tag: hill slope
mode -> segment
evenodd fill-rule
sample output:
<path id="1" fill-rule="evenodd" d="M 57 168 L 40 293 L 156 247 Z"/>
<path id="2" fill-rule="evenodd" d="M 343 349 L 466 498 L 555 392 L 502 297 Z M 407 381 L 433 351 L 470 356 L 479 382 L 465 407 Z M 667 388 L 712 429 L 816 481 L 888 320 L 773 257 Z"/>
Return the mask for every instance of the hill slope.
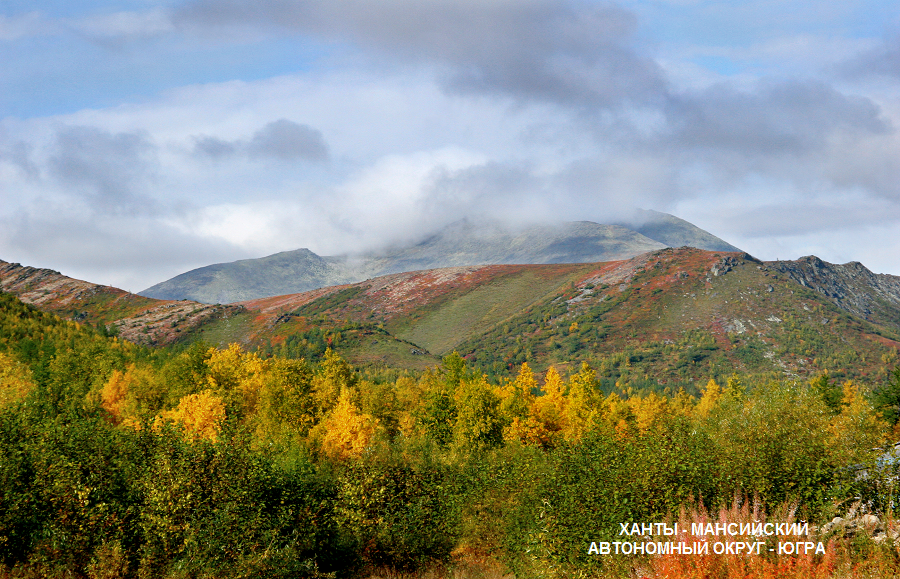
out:
<path id="1" fill-rule="evenodd" d="M 761 262 L 743 253 L 711 252 L 682 248 L 661 250 L 626 260 L 593 264 L 505 265 L 450 268 L 390 275 L 363 282 L 289 296 L 242 302 L 248 312 L 258 311 L 266 318 L 280 321 L 255 333 L 251 342 L 281 344 L 312 329 L 346 341 L 341 346 L 349 357 L 362 354 L 368 346 L 362 335 L 377 328 L 381 334 L 412 343 L 419 351 L 440 356 L 457 349 L 485 372 L 504 372 L 525 361 L 539 368 L 552 364 L 563 366 L 588 361 L 611 377 L 634 376 L 684 384 L 737 371 L 751 373 L 774 372 L 798 377 L 813 376 L 827 370 L 835 377 L 882 378 L 888 361 L 895 360 L 900 336 L 892 327 L 900 318 L 900 308 L 885 309 L 880 319 L 867 320 L 841 307 L 841 303 L 799 284 L 782 270 L 791 262 Z M 880 288 L 866 285 L 858 275 L 856 292 L 874 300 Z M 838 278 L 832 283 L 844 287 Z"/>
<path id="2" fill-rule="evenodd" d="M 735 371 L 744 374 L 776 373 L 805 379 L 828 370 L 834 378 L 883 379 L 889 366 L 896 363 L 900 337 L 900 278 L 873 274 L 859 264 L 832 265 L 812 257 L 790 262 L 761 262 L 742 252 L 716 252 L 682 248 L 653 251 L 630 259 L 596 263 L 468 266 L 399 273 L 295 294 L 250 300 L 229 306 L 207 306 L 193 302 L 162 302 L 66 278 L 55 272 L 0 262 L 0 287 L 42 308 L 68 317 L 107 324 L 127 339 L 151 345 L 202 338 L 214 344 L 240 343 L 249 348 L 288 356 L 316 358 L 330 345 L 355 364 L 424 369 L 446 354 L 456 349 L 485 373 L 503 374 L 526 361 L 539 370 L 553 364 L 566 369 L 588 361 L 609 384 L 695 385 L 713 377 L 725 378 Z"/>
<path id="3" fill-rule="evenodd" d="M 508 227 L 496 222 L 473 222 L 466 220 L 455 223 L 414 245 L 390 248 L 382 252 L 359 255 L 321 257 L 306 249 L 284 252 L 262 258 L 208 266 L 187 272 L 140 292 L 144 296 L 160 299 L 189 299 L 206 303 L 226 303 L 299 292 L 326 286 L 357 282 L 386 274 L 447 267 L 495 264 L 589 263 L 629 258 L 650 251 L 672 246 L 692 246 L 707 250 L 739 251 L 734 247 L 685 221 L 663 213 L 645 211 L 634 214 L 633 224 L 604 225 L 585 221 L 551 225 L 535 225 L 518 229 Z"/>
<path id="4" fill-rule="evenodd" d="M 896 331 L 900 331 L 900 277 L 884 274 L 874 274 L 857 261 L 840 265 L 827 263 L 814 256 L 807 256 L 794 261 L 781 261 L 773 263 L 773 267 L 784 273 L 798 283 L 819 293 L 845 311 Z"/>
<path id="5" fill-rule="evenodd" d="M 241 311 L 240 306 L 212 306 L 189 301 L 157 300 L 141 296 L 113 287 L 100 285 L 67 277 L 54 270 L 29 267 L 0 260 L 0 291 L 15 295 L 23 302 L 66 319 L 104 327 L 123 338 L 136 343 L 155 345 L 172 343 L 190 335 L 192 330 L 213 318 L 227 318 Z"/>

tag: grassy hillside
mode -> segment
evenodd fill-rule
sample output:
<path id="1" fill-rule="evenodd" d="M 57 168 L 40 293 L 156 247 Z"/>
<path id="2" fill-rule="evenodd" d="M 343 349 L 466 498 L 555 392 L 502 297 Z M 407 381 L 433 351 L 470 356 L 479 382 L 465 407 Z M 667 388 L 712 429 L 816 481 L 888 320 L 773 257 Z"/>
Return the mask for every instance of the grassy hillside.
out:
<path id="1" fill-rule="evenodd" d="M 676 385 L 696 382 L 704 376 L 727 376 L 730 372 L 775 373 L 797 377 L 810 377 L 827 370 L 838 377 L 877 377 L 900 343 L 895 332 L 848 314 L 818 293 L 793 283 L 767 265 L 738 254 L 720 254 L 682 249 L 651 253 L 641 265 L 634 260 L 609 272 L 584 278 L 569 292 L 542 301 L 484 335 L 467 340 L 457 348 L 484 369 L 499 372 L 528 360 L 541 368 L 550 364 L 591 362 L 606 378 L 640 382 L 650 380 Z"/>
<path id="2" fill-rule="evenodd" d="M 356 283 L 218 307 L 189 302 L 161 302 L 67 278 L 56 273 L 8 264 L 0 282 L 45 309 L 72 319 L 101 325 L 131 341 L 144 344 L 187 343 L 200 339 L 212 344 L 240 343 L 245 347 L 286 356 L 319 359 L 330 346 L 356 365 L 410 369 L 431 367 L 444 355 L 456 349 L 481 371 L 503 376 L 525 361 L 540 371 L 552 364 L 571 369 L 585 361 L 598 369 L 608 390 L 616 384 L 674 387 L 696 384 L 709 377 L 724 378 L 734 372 L 808 378 L 829 371 L 834 377 L 884 379 L 885 366 L 895 357 L 900 341 L 900 308 L 893 300 L 894 277 L 874 275 L 858 265 L 837 266 L 810 261 L 762 263 L 741 252 L 714 252 L 679 247 L 648 253 L 628 260 L 590 264 L 468 266 L 394 274 Z"/>
<path id="3" fill-rule="evenodd" d="M 822 293 L 801 285 L 772 264 L 762 263 L 743 253 L 712 252 L 684 248 L 663 250 L 625 261 L 590 264 L 469 267 L 399 274 L 319 292 L 241 304 L 249 311 L 259 311 L 256 335 L 248 343 L 277 342 L 314 330 L 343 334 L 336 347 L 352 359 L 361 360 L 370 341 L 348 337 L 366 325 L 438 357 L 456 349 L 478 368 L 491 374 L 504 374 L 526 361 L 540 370 L 552 364 L 572 368 L 585 361 L 597 368 L 608 383 L 678 386 L 696 383 L 706 377 L 726 377 L 733 372 L 766 373 L 804 378 L 830 371 L 835 377 L 881 379 L 900 342 L 900 336 L 889 326 L 852 315 Z M 403 365 L 410 361 L 389 356 L 384 363 Z"/>

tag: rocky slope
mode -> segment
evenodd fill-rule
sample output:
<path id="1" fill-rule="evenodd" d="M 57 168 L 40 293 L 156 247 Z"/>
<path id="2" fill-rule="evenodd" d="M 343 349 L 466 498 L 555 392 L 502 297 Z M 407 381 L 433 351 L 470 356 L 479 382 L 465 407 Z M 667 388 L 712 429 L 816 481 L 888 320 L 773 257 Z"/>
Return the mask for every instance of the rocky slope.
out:
<path id="1" fill-rule="evenodd" d="M 330 345 L 355 364 L 379 364 L 399 368 L 426 368 L 455 349 L 486 373 L 505 373 L 526 361 L 539 370 L 553 364 L 563 368 L 589 362 L 611 383 L 689 385 L 714 377 L 726 379 L 733 372 L 754 374 L 775 373 L 804 380 L 828 370 L 835 379 L 883 380 L 891 364 L 896 364 L 900 338 L 895 277 L 873 274 L 858 264 L 832 265 L 811 257 L 791 262 L 761 262 L 742 252 L 715 252 L 686 248 L 651 251 L 629 259 L 594 263 L 464 266 L 399 273 L 295 294 L 250 300 L 227 306 L 212 306 L 186 301 L 159 301 L 68 278 L 56 272 L 0 262 L 0 287 L 37 306 L 75 320 L 104 325 L 136 343 L 161 344 L 202 338 L 213 344 L 241 343 L 248 348 L 297 357 L 317 357 Z"/>
<path id="2" fill-rule="evenodd" d="M 242 311 L 241 306 L 212 306 L 189 301 L 162 301 L 141 296 L 113 287 L 100 285 L 67 277 L 54 270 L 30 267 L 0 260 L 0 291 L 15 295 L 24 302 L 67 319 L 106 328 L 110 332 L 135 343 L 154 345 L 172 343 L 192 334 L 194 330 L 213 319 L 228 318 Z"/>
<path id="3" fill-rule="evenodd" d="M 242 302 L 248 312 L 258 311 L 279 322 L 260 329 L 251 343 L 278 343 L 325 328 L 331 335 L 347 337 L 377 326 L 386 335 L 406 341 L 422 352 L 440 356 L 456 349 L 485 371 L 504 372 L 526 360 L 538 369 L 548 364 L 567 365 L 586 361 L 619 377 L 624 371 L 676 383 L 740 372 L 759 373 L 772 372 L 798 378 L 815 376 L 827 369 L 835 378 L 884 378 L 886 360 L 895 360 L 900 336 L 887 325 L 843 310 L 824 295 L 793 280 L 784 262 L 763 263 L 741 252 L 712 252 L 683 248 L 654 251 L 628 260 L 588 264 L 470 266 L 394 274 L 362 282 L 293 295 Z M 854 291 L 859 299 L 874 300 L 879 288 L 865 289 L 864 278 L 857 275 Z M 350 358 L 380 337 L 358 338 L 346 352 Z M 848 290 L 839 279 L 831 289 Z M 791 267 L 805 267 L 800 260 Z"/>
<path id="4" fill-rule="evenodd" d="M 794 261 L 780 261 L 772 263 L 772 267 L 782 272 L 801 285 L 811 289 L 822 295 L 843 310 L 870 321 L 887 326 L 896 331 L 900 331 L 900 276 L 873 273 L 859 262 L 851 262 L 844 264 L 831 264 L 813 256 L 807 256 Z"/>

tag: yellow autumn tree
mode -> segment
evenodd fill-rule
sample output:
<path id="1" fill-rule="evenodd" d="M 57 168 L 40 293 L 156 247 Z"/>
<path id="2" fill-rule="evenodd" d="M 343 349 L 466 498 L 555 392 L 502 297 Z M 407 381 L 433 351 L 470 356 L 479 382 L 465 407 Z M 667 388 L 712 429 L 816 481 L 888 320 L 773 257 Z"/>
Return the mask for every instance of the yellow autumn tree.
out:
<path id="1" fill-rule="evenodd" d="M 670 400 L 670 406 L 671 410 L 675 415 L 685 417 L 692 417 L 695 412 L 695 408 L 698 403 L 695 397 L 686 392 L 683 388 L 680 388 Z"/>
<path id="2" fill-rule="evenodd" d="M 320 414 L 324 415 L 335 406 L 344 389 L 352 389 L 356 386 L 358 379 L 351 366 L 329 347 L 325 353 L 324 358 L 320 363 L 317 373 L 313 378 L 313 394 L 319 407 Z"/>
<path id="3" fill-rule="evenodd" d="M 340 459 L 355 458 L 361 456 L 363 452 L 373 444 L 379 427 L 378 420 L 366 414 L 362 414 L 351 400 L 351 392 L 349 388 L 343 388 L 333 409 L 317 428 L 321 434 L 321 449 L 324 454 L 333 458 Z"/>
<path id="4" fill-rule="evenodd" d="M 504 439 L 508 441 L 527 441 L 536 437 L 533 432 L 538 426 L 531 415 L 530 411 L 535 397 L 533 391 L 537 389 L 538 384 L 533 372 L 525 361 L 521 366 L 518 374 L 514 381 L 506 383 L 499 390 L 501 416 L 508 425 L 504 430 Z"/>
<path id="5" fill-rule="evenodd" d="M 596 373 L 586 362 L 582 362 L 580 371 L 569 376 L 568 392 L 565 421 L 563 436 L 567 441 L 576 441 L 581 439 L 587 431 L 591 429 L 594 423 L 601 415 L 602 398 L 598 394 Z"/>
<path id="6" fill-rule="evenodd" d="M 723 394 L 723 390 L 714 379 L 710 378 L 695 409 L 697 415 L 702 418 L 706 418 L 718 405 L 719 401 Z"/>
<path id="7" fill-rule="evenodd" d="M 632 407 L 627 400 L 623 400 L 617 393 L 613 392 L 602 401 L 602 421 L 614 429 L 619 437 L 627 437 L 631 432 L 635 419 Z"/>
<path id="8" fill-rule="evenodd" d="M 635 425 L 640 433 L 647 433 L 654 425 L 672 414 L 672 411 L 667 397 L 661 396 L 654 392 L 651 392 L 644 396 L 635 396 L 630 398 L 628 402 L 632 409 Z"/>
<path id="9" fill-rule="evenodd" d="M 114 424 L 121 424 L 128 396 L 128 383 L 125 372 L 118 370 L 114 370 L 106 383 L 100 393 L 102 408 L 108 413 L 110 421 Z"/>
<path id="10" fill-rule="evenodd" d="M 559 443 L 567 426 L 568 410 L 568 401 L 564 392 L 564 384 L 557 370 L 551 366 L 546 373 L 543 388 L 543 395 L 534 399 L 529 409 L 530 414 L 528 423 L 530 427 L 527 432 L 527 442 L 540 445 L 546 448 L 552 448 Z"/>
<path id="11" fill-rule="evenodd" d="M 9 405 L 23 401 L 28 394 L 34 387 L 31 370 L 25 365 L 6 353 L 0 352 L 0 410 Z"/>
<path id="12" fill-rule="evenodd" d="M 829 433 L 828 444 L 830 452 L 839 464 L 848 464 L 861 461 L 860 451 L 865 452 L 882 444 L 889 429 L 888 423 L 881 419 L 873 406 L 858 386 L 851 379 L 842 384 L 841 413 L 831 419 L 828 429 Z"/>
<path id="13" fill-rule="evenodd" d="M 165 412 L 158 416 L 153 427 L 157 429 L 165 422 L 171 422 L 181 429 L 187 438 L 194 440 L 203 439 L 215 442 L 220 432 L 220 428 L 226 417 L 225 405 L 221 397 L 214 394 L 211 390 L 207 389 L 199 393 L 188 395 L 182 398 L 175 409 Z"/>
<path id="14" fill-rule="evenodd" d="M 454 442 L 458 448 L 468 450 L 478 450 L 495 447 L 502 443 L 503 426 L 499 411 L 499 400 L 487 382 L 484 375 L 476 378 L 462 380 L 454 395 L 456 404 L 456 419 L 454 427 Z"/>
<path id="15" fill-rule="evenodd" d="M 257 409 L 260 391 L 264 384 L 271 364 L 254 353 L 244 351 L 240 345 L 232 343 L 224 350 L 214 348 L 210 349 L 206 363 L 209 369 L 207 376 L 207 387 L 224 400 L 229 409 L 238 410 L 242 416 L 251 416 Z"/>

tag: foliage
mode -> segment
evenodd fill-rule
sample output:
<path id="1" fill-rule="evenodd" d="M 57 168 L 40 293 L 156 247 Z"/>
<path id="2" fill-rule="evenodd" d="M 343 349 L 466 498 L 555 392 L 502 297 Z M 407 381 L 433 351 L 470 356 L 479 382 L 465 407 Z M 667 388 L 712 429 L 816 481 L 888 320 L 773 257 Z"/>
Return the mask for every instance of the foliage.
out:
<path id="1" fill-rule="evenodd" d="M 540 369 L 523 359 L 514 378 L 493 379 L 455 351 L 427 373 L 361 374 L 329 347 L 318 360 L 308 361 L 198 343 L 178 349 L 143 349 L 37 311 L 0 293 L 0 571 L 40 576 L 317 577 L 332 573 L 342 576 L 393 569 L 415 573 L 434 563 L 449 564 L 454 553 L 467 552 L 501 561 L 520 576 L 583 576 L 613 572 L 620 561 L 587 555 L 589 542 L 615 538 L 620 523 L 667 521 L 684 512 L 704 516 L 704 508 L 727 510 L 735 496 L 756 497 L 757 516 L 770 516 L 786 504 L 811 521 L 826 521 L 843 501 L 857 497 L 879 513 L 896 507 L 897 461 L 872 449 L 885 443 L 900 404 L 900 369 L 894 369 L 880 386 L 823 373 L 807 382 L 742 374 L 706 376 L 689 390 L 665 389 L 638 369 L 647 359 L 666 360 L 693 372 L 721 349 L 708 333 L 694 332 L 652 351 L 626 347 L 600 360 L 596 370 L 586 362 Z M 556 324 L 564 341 L 597 327 L 595 320 L 579 317 Z M 671 559 L 657 559 L 642 568 L 701 577 L 701 570 Z M 545 324 L 565 309 L 558 303 L 534 321 Z M 762 563 L 740 568 L 742 573 L 775 573 Z M 794 565 L 825 574 L 819 561 Z M 696 561 L 720 574 L 724 562 Z"/>
<path id="2" fill-rule="evenodd" d="M 872 399 L 875 405 L 881 412 L 883 416 L 890 424 L 895 425 L 900 421 L 900 366 L 896 366 L 892 371 L 887 382 L 876 389 L 873 393 Z"/>
<path id="3" fill-rule="evenodd" d="M 341 459 L 358 458 L 372 446 L 378 429 L 378 420 L 366 414 L 361 414 L 350 398 L 350 392 L 349 388 L 344 388 L 339 397 L 338 401 L 325 420 L 320 423 L 320 427 L 324 432 L 321 443 L 321 450 L 327 456 L 334 459 Z"/>

